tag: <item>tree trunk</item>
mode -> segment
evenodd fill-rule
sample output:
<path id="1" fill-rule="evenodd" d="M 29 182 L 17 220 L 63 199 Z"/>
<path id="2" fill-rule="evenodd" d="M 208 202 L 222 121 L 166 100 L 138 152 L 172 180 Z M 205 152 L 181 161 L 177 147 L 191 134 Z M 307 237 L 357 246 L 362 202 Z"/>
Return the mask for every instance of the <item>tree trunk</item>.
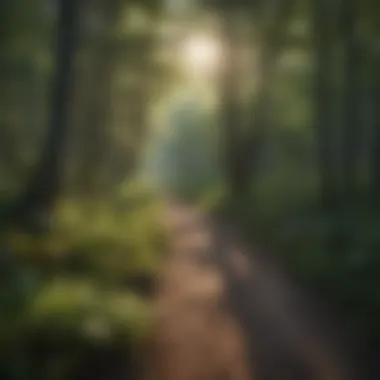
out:
<path id="1" fill-rule="evenodd" d="M 344 200 L 348 202 L 352 201 L 355 195 L 358 185 L 358 180 L 360 157 L 360 150 L 362 138 L 361 133 L 362 129 L 360 123 L 361 110 L 360 61 L 360 49 L 357 35 L 358 13 L 359 9 L 357 0 L 343 0 L 341 7 L 340 18 L 341 26 L 341 32 L 343 41 L 344 71 L 343 105 L 342 114 L 343 139 L 342 152 L 342 180 Z"/>
<path id="2" fill-rule="evenodd" d="M 338 194 L 336 170 L 334 164 L 336 145 L 334 139 L 334 101 L 332 79 L 333 43 L 331 32 L 331 5 L 329 0 L 314 0 L 313 5 L 315 55 L 316 69 L 315 67 L 314 90 L 315 105 L 314 114 L 314 129 L 316 138 L 317 150 L 317 157 L 319 166 L 320 178 L 320 191 L 322 207 L 325 211 L 329 212 L 336 207 L 337 198 Z"/>
<path id="3" fill-rule="evenodd" d="M 372 192 L 371 197 L 374 201 L 374 205 L 380 208 L 380 69 L 379 71 L 380 63 L 380 55 L 378 51 L 376 52 L 372 52 L 372 69 L 371 71 L 373 76 L 371 108 L 372 108 L 371 116 L 373 125 L 373 142 L 371 158 Z"/>
<path id="4" fill-rule="evenodd" d="M 251 107 L 251 116 L 249 126 L 249 134 L 242 149 L 242 161 L 245 165 L 245 177 L 247 182 L 245 187 L 249 187 L 249 184 L 257 178 L 259 166 L 259 161 L 262 154 L 267 134 L 270 127 L 271 103 L 271 92 L 278 57 L 281 52 L 283 45 L 294 4 L 294 0 L 277 0 L 272 3 L 272 13 L 270 13 L 269 27 L 264 29 L 261 33 L 261 55 L 259 68 L 260 78 L 260 82 L 257 95 Z"/>
<path id="5" fill-rule="evenodd" d="M 24 195 L 10 211 L 8 222 L 18 226 L 22 225 L 28 229 L 38 230 L 45 229 L 60 187 L 60 182 L 63 166 L 64 147 L 68 128 L 70 103 L 73 80 L 73 65 L 77 35 L 79 3 L 75 0 L 61 0 L 59 5 L 57 49 L 56 54 L 56 69 L 51 96 L 50 119 L 46 141 L 38 165 L 27 186 Z"/>
<path id="6" fill-rule="evenodd" d="M 238 42 L 238 33 L 239 21 L 236 15 L 230 10 L 226 12 L 225 21 L 224 38 L 226 43 L 224 81 L 222 92 L 223 100 L 222 104 L 223 110 L 223 118 L 227 173 L 231 195 L 241 198 L 245 198 L 249 195 L 252 181 L 257 175 L 258 162 L 261 155 L 269 121 L 271 97 L 271 86 L 278 55 L 281 49 L 284 35 L 293 4 L 293 0 L 280 0 L 270 4 L 273 10 L 270 14 L 269 27 L 265 26 L 260 32 L 261 54 L 259 72 L 260 82 L 257 95 L 251 107 L 248 136 L 244 136 L 243 131 L 241 108 L 238 102 L 237 85 L 239 76 L 238 57 L 236 46 Z M 254 16 L 258 21 L 262 16 L 262 7 L 255 7 L 255 12 L 260 13 Z"/>
<path id="7" fill-rule="evenodd" d="M 221 81 L 221 114 L 222 134 L 222 152 L 226 173 L 226 178 L 231 195 L 240 194 L 245 191 L 245 174 L 243 167 L 239 150 L 241 149 L 241 109 L 238 98 L 238 81 L 239 75 L 237 47 L 238 40 L 239 14 L 231 10 L 225 10 L 223 19 L 222 32 L 224 44 L 224 57 L 223 61 L 224 65 Z"/>

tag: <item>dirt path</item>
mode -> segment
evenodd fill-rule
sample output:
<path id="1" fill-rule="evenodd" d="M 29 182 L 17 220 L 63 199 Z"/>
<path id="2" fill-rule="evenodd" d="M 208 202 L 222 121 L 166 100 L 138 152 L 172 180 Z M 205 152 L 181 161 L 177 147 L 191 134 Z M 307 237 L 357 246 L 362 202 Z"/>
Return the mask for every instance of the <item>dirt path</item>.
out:
<path id="1" fill-rule="evenodd" d="M 247 380 L 251 379 L 270 380 L 349 380 L 351 374 L 346 373 L 346 367 L 332 345 L 334 339 L 326 333 L 325 327 L 319 319 L 316 324 L 305 316 L 311 310 L 308 305 L 301 301 L 302 297 L 287 283 L 285 277 L 249 249 L 245 248 L 229 228 L 217 223 L 197 209 L 171 202 L 166 209 L 167 214 L 163 220 L 172 238 L 169 254 L 163 266 L 156 303 L 156 328 L 151 362 L 149 366 L 147 378 L 158 380 Z"/>

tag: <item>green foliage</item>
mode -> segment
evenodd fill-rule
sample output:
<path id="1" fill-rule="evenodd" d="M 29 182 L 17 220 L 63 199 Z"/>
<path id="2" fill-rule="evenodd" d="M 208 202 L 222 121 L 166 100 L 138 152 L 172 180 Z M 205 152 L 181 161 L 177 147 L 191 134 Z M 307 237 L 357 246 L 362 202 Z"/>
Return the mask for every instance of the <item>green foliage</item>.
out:
<path id="1" fill-rule="evenodd" d="M 134 290 L 124 287 L 129 278 L 141 274 L 154 276 L 166 239 L 158 224 L 161 206 L 153 192 L 137 181 L 129 181 L 108 201 L 85 201 L 81 199 L 62 199 L 56 210 L 50 235 L 39 238 L 25 235 L 15 234 L 10 237 L 8 246 L 14 257 L 14 261 L 10 263 L 0 291 L 0 331 L 1 347 L 15 346 L 15 354 L 7 364 L 1 364 L 0 370 L 12 371 L 13 360 L 23 360 L 27 364 L 27 358 L 21 358 L 22 347 L 27 346 L 29 337 L 45 336 L 53 350 L 56 345 L 64 347 L 70 342 L 74 353 L 78 346 L 97 344 L 123 344 L 128 346 L 137 344 L 149 334 L 152 320 L 151 303 Z M 62 353 L 60 358 L 64 367 L 69 366 L 67 355 Z M 48 361 L 47 366 L 55 364 Z"/>
<path id="2" fill-rule="evenodd" d="M 154 276 L 167 242 L 160 222 L 161 204 L 156 194 L 177 195 L 208 210 L 226 209 L 270 247 L 283 265 L 302 286 L 310 288 L 349 317 L 354 333 L 380 340 L 380 284 L 379 269 L 380 225 L 378 211 L 366 201 L 368 183 L 360 183 L 359 199 L 346 205 L 333 215 L 323 212 L 319 204 L 321 174 L 318 169 L 317 142 L 313 128 L 313 69 L 315 62 L 312 52 L 309 2 L 299 2 L 295 25 L 301 23 L 301 32 L 292 32 L 284 47 L 271 87 L 270 122 L 265 131 L 265 143 L 257 177 L 252 179 L 252 192 L 247 199 L 226 198 L 220 129 L 216 110 L 209 108 L 205 94 L 196 93 L 192 101 L 178 100 L 171 90 L 183 86 L 183 71 L 173 58 L 175 48 L 168 42 L 182 26 L 181 18 L 170 35 L 171 19 L 157 17 L 164 10 L 160 1 L 109 2 L 105 1 L 88 2 L 83 9 L 74 96 L 65 162 L 68 176 L 62 174 L 63 190 L 53 216 L 50 234 L 41 237 L 15 233 L 5 237 L 0 259 L 0 346 L 5 353 L 0 364 L 0 378 L 29 379 L 24 350 L 30 336 L 41 334 L 60 345 L 67 336 L 74 339 L 70 348 L 75 354 L 76 344 L 138 341 L 148 334 L 152 316 L 151 303 L 130 289 L 125 289 L 125 280 L 141 273 Z M 0 211 L 17 198 L 38 158 L 45 131 L 53 47 L 51 43 L 56 15 L 56 2 L 39 0 L 9 0 L 1 3 L 0 22 L 4 29 L 0 36 Z M 362 7 L 359 34 L 363 40 L 363 57 L 369 61 L 369 53 L 376 69 L 376 37 L 378 33 L 378 3 L 374 0 L 365 0 Z M 131 176 L 141 157 L 147 130 L 151 121 L 160 127 L 148 146 L 143 176 L 154 182 L 157 193 Z M 367 174 L 371 147 L 368 120 L 374 124 L 378 120 L 367 104 L 367 115 L 362 117 L 363 136 L 362 171 Z M 372 103 L 377 73 L 367 61 L 361 81 L 368 93 L 362 103 Z M 263 2 L 258 2 L 257 13 L 247 16 L 247 34 L 259 31 L 251 29 L 252 17 L 265 29 L 272 21 L 272 12 L 261 12 Z M 261 77 L 260 67 L 250 68 L 240 81 L 250 90 Z M 331 234 L 339 230 L 345 243 L 344 251 L 336 255 L 329 247 Z M 195 30 L 204 23 L 213 27 L 213 17 L 195 14 L 187 18 Z M 344 78 L 338 71 L 341 58 L 335 56 L 333 79 L 336 93 Z M 158 26 L 169 26 L 167 36 L 158 42 Z M 150 111 L 168 99 L 159 116 Z M 338 157 L 341 136 L 334 136 L 334 147 Z M 255 55 L 259 49 L 255 46 L 246 50 Z M 333 35 L 334 44 L 342 36 Z M 338 127 L 341 134 L 347 126 Z"/>
<path id="3" fill-rule="evenodd" d="M 225 207 L 233 209 L 242 223 L 250 230 L 255 226 L 255 237 L 265 245 L 301 287 L 305 287 L 322 299 L 327 305 L 337 309 L 348 321 L 351 332 L 376 340 L 380 335 L 378 321 L 380 317 L 380 279 L 378 275 L 380 266 L 378 251 L 380 246 L 379 221 L 376 212 L 369 212 L 363 204 L 359 207 L 346 208 L 344 213 L 335 217 L 322 213 L 318 204 L 317 179 L 310 171 L 294 170 L 284 167 L 277 173 L 273 170 L 266 176 L 260 178 L 259 185 L 254 192 L 255 203 L 247 205 L 247 200 L 243 200 L 243 205 L 238 212 L 241 202 L 232 199 Z M 341 232 L 341 240 L 344 244 L 344 253 L 334 252 L 329 247 L 331 236 L 337 230 Z"/>
<path id="4" fill-rule="evenodd" d="M 81 337 L 85 340 L 94 341 L 110 341 L 124 337 L 128 342 L 132 339 L 140 339 L 146 334 L 150 324 L 151 313 L 148 304 L 132 293 L 113 289 L 103 289 L 91 279 L 66 277 L 61 276 L 46 284 L 37 296 L 31 306 L 30 315 L 32 327 L 49 334 L 55 334 Z"/>

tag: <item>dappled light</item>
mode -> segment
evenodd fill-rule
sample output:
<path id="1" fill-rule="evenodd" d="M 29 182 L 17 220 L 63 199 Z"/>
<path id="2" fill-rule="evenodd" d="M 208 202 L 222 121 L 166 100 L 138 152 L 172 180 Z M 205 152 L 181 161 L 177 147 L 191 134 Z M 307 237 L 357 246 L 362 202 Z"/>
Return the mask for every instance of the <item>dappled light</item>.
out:
<path id="1" fill-rule="evenodd" d="M 178 48 L 178 53 L 181 57 L 182 62 L 187 68 L 191 76 L 200 76 L 204 81 L 206 75 L 211 75 L 220 70 L 223 57 L 223 53 L 220 41 L 211 35 L 198 35 L 191 35 L 184 39 Z"/>
<path id="2" fill-rule="evenodd" d="M 0 77 L 0 380 L 378 380 L 380 376 L 380 212 L 379 11 L 376 1 L 286 0 L 256 1 L 196 0 L 90 0 L 16 0 L 0 2 Z"/>

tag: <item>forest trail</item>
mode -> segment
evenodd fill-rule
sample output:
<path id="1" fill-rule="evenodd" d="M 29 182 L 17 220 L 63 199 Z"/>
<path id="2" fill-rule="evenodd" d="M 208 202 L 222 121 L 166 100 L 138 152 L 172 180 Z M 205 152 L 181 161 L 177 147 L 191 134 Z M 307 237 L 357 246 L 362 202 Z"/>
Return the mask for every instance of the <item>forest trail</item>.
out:
<path id="1" fill-rule="evenodd" d="M 190 206 L 172 202 L 167 205 L 164 221 L 171 237 L 170 252 L 163 264 L 155 303 L 156 321 L 152 357 L 146 377 L 150 380 L 246 380 L 250 379 L 277 380 L 345 380 L 353 378 L 342 358 L 337 352 L 333 334 L 329 332 L 317 313 L 299 293 L 294 290 L 283 275 L 255 252 L 248 248 L 232 233 L 232 229 L 223 225 L 198 209 Z"/>

